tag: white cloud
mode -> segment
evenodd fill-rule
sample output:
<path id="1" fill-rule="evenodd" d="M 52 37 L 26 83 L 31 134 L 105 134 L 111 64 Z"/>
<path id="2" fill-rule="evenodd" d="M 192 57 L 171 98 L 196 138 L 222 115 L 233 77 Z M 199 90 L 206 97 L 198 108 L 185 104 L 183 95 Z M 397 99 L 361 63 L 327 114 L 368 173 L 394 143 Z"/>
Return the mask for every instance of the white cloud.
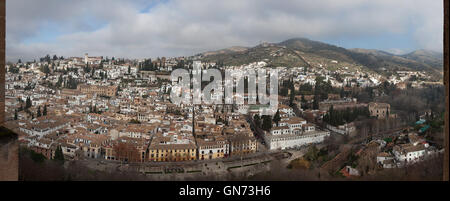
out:
<path id="1" fill-rule="evenodd" d="M 50 0 L 34 1 L 16 0 L 7 2 L 7 59 L 14 60 L 18 58 L 33 59 L 48 53 L 69 56 L 76 56 L 88 52 L 92 55 L 99 55 L 137 58 L 163 56 L 191 55 L 195 53 L 238 45 L 252 46 L 261 41 L 277 42 L 294 37 L 324 38 L 362 36 L 377 36 L 384 33 L 403 34 L 407 35 L 411 31 L 418 48 L 422 48 L 442 51 L 442 1 L 409 0 L 389 1 L 344 0 L 340 1 L 328 0 L 321 1 L 313 0 L 309 1 L 233 0 L 222 1 L 182 0 L 174 0 L 157 4 L 147 13 L 139 13 L 145 6 L 144 1 L 96 0 L 84 0 L 70 1 Z M 24 43 L 26 39 L 36 37 L 48 22 L 55 23 L 63 34 L 47 42 Z M 92 20 L 105 25 L 95 31 L 91 25 Z"/>

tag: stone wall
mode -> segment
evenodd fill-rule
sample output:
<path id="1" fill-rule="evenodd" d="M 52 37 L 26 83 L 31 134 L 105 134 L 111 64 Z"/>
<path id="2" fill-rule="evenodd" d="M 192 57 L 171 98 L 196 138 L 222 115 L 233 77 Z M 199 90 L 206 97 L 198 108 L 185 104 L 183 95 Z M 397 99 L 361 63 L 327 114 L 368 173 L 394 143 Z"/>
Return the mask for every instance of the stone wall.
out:
<path id="1" fill-rule="evenodd" d="M 448 94 L 449 88 L 449 34 L 449 30 L 448 32 L 449 26 L 449 1 L 445 0 L 444 1 L 444 55 L 444 75 L 445 73 L 444 81 L 446 88 L 446 104 L 447 106 L 445 112 L 446 112 L 445 119 L 445 150 L 444 165 L 444 169 L 443 180 L 445 181 L 449 181 L 449 92 Z"/>
<path id="2" fill-rule="evenodd" d="M 5 64 L 5 33 L 6 29 L 5 25 L 5 15 L 6 9 L 5 0 L 0 0 L 0 125 L 2 125 L 4 121 L 5 111 L 5 73 L 6 69 Z"/>
<path id="3" fill-rule="evenodd" d="M 0 127 L 0 181 L 18 181 L 19 157 L 19 144 L 18 140 L 17 135 L 10 132 L 2 127 Z"/>

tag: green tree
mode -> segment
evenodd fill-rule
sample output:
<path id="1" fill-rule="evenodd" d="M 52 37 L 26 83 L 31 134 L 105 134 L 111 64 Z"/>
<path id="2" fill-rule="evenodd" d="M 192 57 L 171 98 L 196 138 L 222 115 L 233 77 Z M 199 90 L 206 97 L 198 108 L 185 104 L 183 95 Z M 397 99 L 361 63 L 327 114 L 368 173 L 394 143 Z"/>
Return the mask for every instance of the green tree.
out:
<path id="1" fill-rule="evenodd" d="M 41 71 L 42 72 L 46 74 L 50 73 L 50 69 L 48 65 L 43 65 L 43 67 L 42 65 L 40 69 Z"/>
<path id="2" fill-rule="evenodd" d="M 131 119 L 129 123 L 134 124 L 141 124 L 141 122 L 135 119 L 132 119 L 132 121 Z"/>
<path id="3" fill-rule="evenodd" d="M 292 84 L 290 88 L 290 95 L 289 104 L 292 108 L 294 106 L 294 102 L 295 96 L 296 95 L 295 92 L 295 88 L 293 84 Z"/>
<path id="4" fill-rule="evenodd" d="M 261 126 L 261 116 L 260 118 L 259 114 L 255 114 L 254 117 L 254 122 L 256 126 L 256 127 L 260 128 Z"/>
<path id="5" fill-rule="evenodd" d="M 320 100 L 324 100 L 328 97 L 328 93 L 329 93 L 333 92 L 333 88 L 331 85 L 331 83 L 329 79 L 328 82 L 325 82 L 325 78 L 321 76 L 317 76 L 315 82 L 316 82 L 315 85 L 314 93 L 315 95 L 319 95 Z"/>
<path id="6" fill-rule="evenodd" d="M 303 94 L 310 94 L 308 95 L 312 94 L 313 90 L 312 89 L 312 85 L 308 83 L 307 83 L 300 85 L 300 87 L 299 91 Z"/>
<path id="7" fill-rule="evenodd" d="M 315 110 L 319 109 L 319 98 L 317 94 L 315 96 L 314 94 L 313 105 L 313 109 Z"/>
<path id="8" fill-rule="evenodd" d="M 91 70 L 91 77 L 94 77 L 95 71 L 95 69 L 93 67 Z"/>
<path id="9" fill-rule="evenodd" d="M 84 68 L 83 67 L 84 73 L 89 73 L 91 70 L 88 63 L 87 62 Z"/>
<path id="10" fill-rule="evenodd" d="M 20 71 L 18 67 L 12 66 L 9 68 L 9 72 L 15 74 L 19 73 L 19 71 Z"/>
<path id="11" fill-rule="evenodd" d="M 60 88 L 62 86 L 63 80 L 62 76 L 61 74 L 58 78 L 58 80 L 56 84 L 56 87 Z"/>
<path id="12" fill-rule="evenodd" d="M 25 109 L 29 109 L 32 105 L 32 101 L 31 101 L 30 97 L 27 97 L 26 102 Z"/>
<path id="13" fill-rule="evenodd" d="M 262 129 L 267 131 L 271 131 L 270 130 L 272 127 L 272 120 L 271 116 L 267 115 L 264 115 L 263 118 Z"/>
<path id="14" fill-rule="evenodd" d="M 307 101 L 306 100 L 303 94 L 301 97 L 301 108 L 304 110 L 308 109 Z"/>
<path id="15" fill-rule="evenodd" d="M 67 82 L 65 86 L 70 89 L 77 89 L 78 81 L 71 76 L 69 76 L 68 80 L 65 82 Z"/>
<path id="16" fill-rule="evenodd" d="M 41 109 L 39 105 L 37 112 L 37 117 L 41 117 Z"/>
<path id="17" fill-rule="evenodd" d="M 319 151 L 315 145 L 313 145 L 309 147 L 307 153 L 305 153 L 304 158 L 309 161 L 315 161 L 318 157 Z"/>
<path id="18" fill-rule="evenodd" d="M 44 105 L 43 114 L 45 117 L 47 114 L 47 105 Z"/>
<path id="19" fill-rule="evenodd" d="M 278 127 L 278 124 L 281 119 L 280 114 L 278 109 L 273 118 L 273 123 L 274 121 L 277 125 Z"/>

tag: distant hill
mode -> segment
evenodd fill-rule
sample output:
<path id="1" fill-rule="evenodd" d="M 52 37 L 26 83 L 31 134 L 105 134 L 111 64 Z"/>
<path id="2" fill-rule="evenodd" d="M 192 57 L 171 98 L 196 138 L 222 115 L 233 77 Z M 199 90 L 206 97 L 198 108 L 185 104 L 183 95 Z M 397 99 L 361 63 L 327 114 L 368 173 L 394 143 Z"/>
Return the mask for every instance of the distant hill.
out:
<path id="1" fill-rule="evenodd" d="M 305 38 L 296 38 L 292 39 L 289 39 L 278 44 L 284 46 L 288 48 L 302 52 L 312 54 L 316 56 L 323 57 L 329 59 L 340 61 L 350 62 L 354 62 L 351 56 L 349 51 L 344 48 L 317 41 L 313 41 Z"/>
<path id="2" fill-rule="evenodd" d="M 203 61 L 222 62 L 226 65 L 239 65 L 262 61 L 264 60 L 270 64 L 268 65 L 279 66 L 303 66 L 308 65 L 302 58 L 298 56 L 296 52 L 295 52 L 290 49 L 284 48 L 277 45 L 271 44 L 266 44 L 248 48 L 242 48 L 244 47 L 230 49 L 230 48 L 221 50 L 208 52 L 199 54 L 203 56 Z"/>
<path id="3" fill-rule="evenodd" d="M 278 43 L 264 43 L 251 48 L 235 47 L 222 50 L 204 53 L 200 54 L 203 61 L 222 62 L 226 65 L 240 65 L 264 60 L 269 63 L 269 66 L 284 66 L 288 67 L 301 66 L 317 66 L 336 67 L 336 63 L 342 66 L 364 66 L 368 69 L 380 72 L 387 69 L 392 71 L 399 70 L 423 70 L 436 75 L 440 74 L 443 70 L 442 54 L 425 50 L 419 50 L 403 55 L 395 55 L 384 51 L 365 49 L 347 49 L 326 43 L 310 40 L 306 38 L 294 38 Z"/>
<path id="4" fill-rule="evenodd" d="M 427 50 L 417 50 L 410 53 L 401 56 L 407 59 L 413 60 L 419 62 L 427 64 L 432 67 L 439 70 L 442 70 L 443 66 L 443 54 L 438 52 Z"/>
<path id="5" fill-rule="evenodd" d="M 208 56 L 220 54 L 225 54 L 234 53 L 243 52 L 249 49 L 250 48 L 238 46 L 234 46 L 232 47 L 215 51 L 213 51 L 202 53 L 204 56 Z"/>

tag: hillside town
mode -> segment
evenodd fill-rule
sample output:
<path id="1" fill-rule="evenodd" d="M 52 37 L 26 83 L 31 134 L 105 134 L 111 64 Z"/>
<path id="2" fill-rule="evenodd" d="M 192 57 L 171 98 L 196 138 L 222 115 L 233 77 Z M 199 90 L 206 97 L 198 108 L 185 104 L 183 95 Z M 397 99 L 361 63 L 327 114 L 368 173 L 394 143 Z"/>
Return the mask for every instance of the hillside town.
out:
<path id="1" fill-rule="evenodd" d="M 422 88 L 441 84 L 427 81 L 428 74 L 418 71 L 399 71 L 388 77 L 377 73 L 343 66 L 333 71 L 323 68 L 324 64 L 318 64 L 314 68 L 298 67 L 276 67 L 279 73 L 279 104 L 275 116 L 258 115 L 258 110 L 266 105 L 234 104 L 173 104 L 169 98 L 173 84 L 169 73 L 176 69 L 187 69 L 192 71 L 194 61 L 202 59 L 198 57 L 183 57 L 136 60 L 87 55 L 67 58 L 47 55 L 38 61 L 11 63 L 7 64 L 6 87 L 6 125 L 18 133 L 21 145 L 50 159 L 61 158 L 65 160 L 85 160 L 118 161 L 128 163 L 157 164 L 163 162 L 188 162 L 253 157 L 259 154 L 287 152 L 306 149 L 311 146 L 323 146 L 326 141 L 334 136 L 351 136 L 358 139 L 359 154 L 374 147 L 376 152 L 371 159 L 384 168 L 399 168 L 437 154 L 443 151 L 419 134 L 430 131 L 431 111 L 420 111 L 420 119 L 409 120 L 401 119 L 389 103 L 376 101 L 376 97 L 385 97 L 388 89 Z M 252 69 L 271 68 L 263 61 L 237 66 L 228 66 L 218 63 L 203 61 L 201 65 L 203 69 Z M 389 122 L 383 138 L 372 136 L 374 130 L 381 131 L 379 127 L 361 128 L 357 121 Z M 360 170 L 347 165 L 342 169 L 345 175 L 359 175 Z M 359 97 L 353 94 L 369 89 L 370 97 Z M 417 125 L 407 126 L 404 122 L 417 122 Z"/>

